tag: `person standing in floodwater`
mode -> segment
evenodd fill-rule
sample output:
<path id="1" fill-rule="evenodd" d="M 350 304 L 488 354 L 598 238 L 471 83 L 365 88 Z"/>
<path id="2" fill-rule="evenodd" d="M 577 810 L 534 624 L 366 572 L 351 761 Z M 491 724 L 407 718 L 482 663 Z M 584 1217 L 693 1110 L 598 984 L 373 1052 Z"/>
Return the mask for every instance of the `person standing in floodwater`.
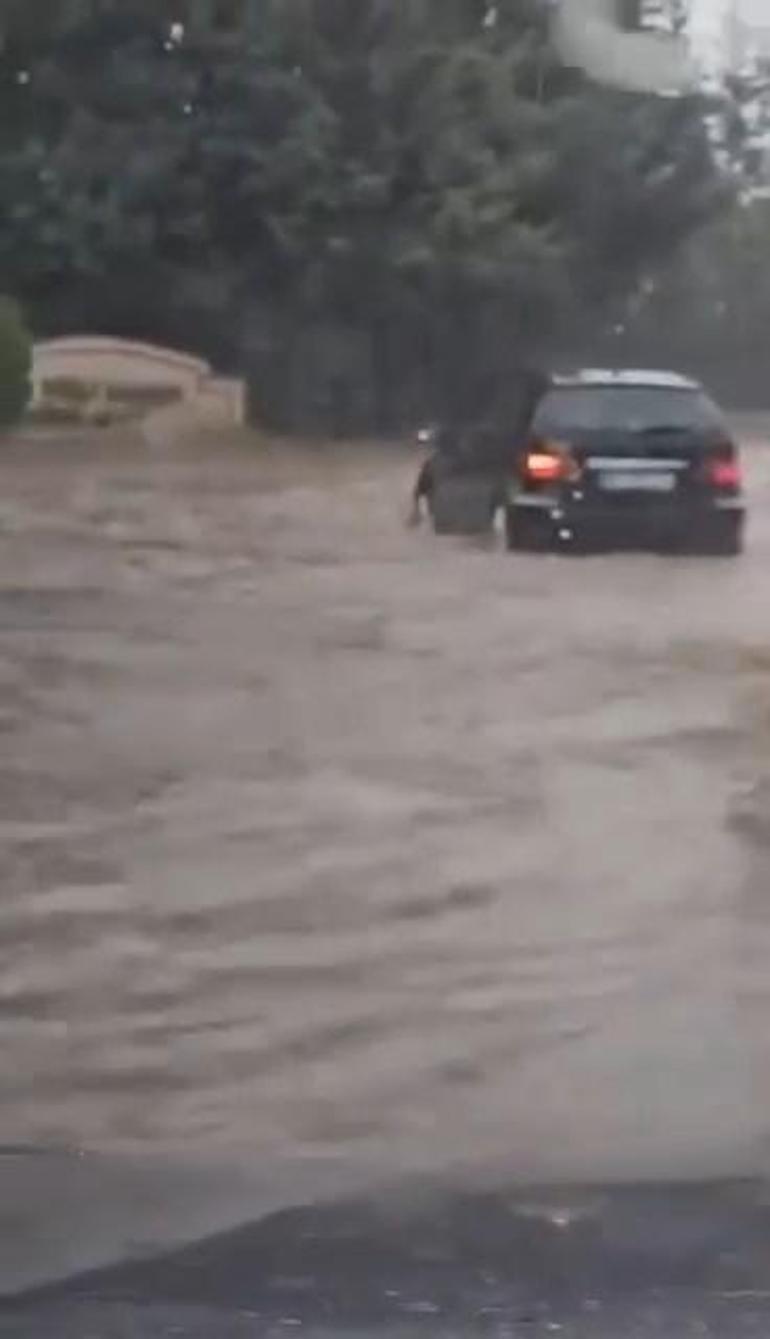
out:
<path id="1" fill-rule="evenodd" d="M 493 495 L 514 466 L 518 454 L 523 447 L 537 406 L 550 385 L 550 378 L 541 368 L 522 370 L 489 390 L 480 414 L 465 428 L 443 425 L 429 434 L 431 451 L 420 467 L 413 491 L 409 516 L 410 525 L 418 525 L 426 512 L 431 515 L 436 492 L 443 479 L 454 479 L 466 474 L 476 479 L 487 478 Z"/>

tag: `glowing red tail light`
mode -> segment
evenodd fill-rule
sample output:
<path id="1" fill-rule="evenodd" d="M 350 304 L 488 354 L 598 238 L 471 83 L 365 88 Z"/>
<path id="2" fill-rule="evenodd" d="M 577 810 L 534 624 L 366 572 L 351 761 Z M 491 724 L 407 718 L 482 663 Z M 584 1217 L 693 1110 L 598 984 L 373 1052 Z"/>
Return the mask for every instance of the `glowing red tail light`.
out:
<path id="1" fill-rule="evenodd" d="M 580 472 L 579 466 L 572 455 L 568 445 L 556 442 L 537 442 L 532 444 L 524 459 L 523 468 L 524 477 L 531 483 L 552 484 L 576 479 Z"/>
<path id="2" fill-rule="evenodd" d="M 707 482 L 713 487 L 719 490 L 730 491 L 739 491 L 742 485 L 742 473 L 739 461 L 733 456 L 727 457 L 717 457 L 708 461 L 706 467 L 706 474 Z"/>
<path id="3" fill-rule="evenodd" d="M 527 478 L 535 482 L 556 482 L 564 477 L 564 461 L 558 456 L 542 451 L 533 451 L 527 455 L 525 463 L 525 471 Z"/>

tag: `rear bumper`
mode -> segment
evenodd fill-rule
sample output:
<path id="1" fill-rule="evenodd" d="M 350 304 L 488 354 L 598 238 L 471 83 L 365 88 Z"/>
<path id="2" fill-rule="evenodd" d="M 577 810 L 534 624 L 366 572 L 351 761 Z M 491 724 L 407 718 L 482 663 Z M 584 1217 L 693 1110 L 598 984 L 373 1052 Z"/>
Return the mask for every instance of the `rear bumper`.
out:
<path id="1" fill-rule="evenodd" d="M 745 500 L 741 497 L 717 498 L 697 498 L 618 506 L 606 502 L 522 493 L 509 500 L 509 511 L 514 520 L 524 519 L 529 528 L 540 528 L 558 544 L 583 539 L 620 545 L 641 543 L 669 544 L 741 531 L 746 519 Z"/>

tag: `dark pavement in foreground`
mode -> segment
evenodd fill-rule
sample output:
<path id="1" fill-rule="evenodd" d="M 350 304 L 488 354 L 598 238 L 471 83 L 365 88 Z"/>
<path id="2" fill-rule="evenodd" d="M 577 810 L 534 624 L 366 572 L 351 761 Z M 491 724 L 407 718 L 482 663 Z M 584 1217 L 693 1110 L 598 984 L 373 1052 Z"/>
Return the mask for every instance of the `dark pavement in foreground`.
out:
<path id="1" fill-rule="evenodd" d="M 555 1334 L 582 1339 L 643 1339 L 647 1336 L 757 1336 L 770 1334 L 770 1197 L 761 1186 L 736 1184 L 719 1186 L 654 1187 L 441 1198 L 428 1194 L 405 1203 L 397 1198 L 372 1206 L 354 1204 L 287 1211 L 258 1224 L 151 1261 L 112 1269 L 8 1302 L 0 1309 L 0 1337 L 11 1339 L 235 1339 L 300 1331 L 307 1334 L 488 1335 L 500 1339 Z"/>

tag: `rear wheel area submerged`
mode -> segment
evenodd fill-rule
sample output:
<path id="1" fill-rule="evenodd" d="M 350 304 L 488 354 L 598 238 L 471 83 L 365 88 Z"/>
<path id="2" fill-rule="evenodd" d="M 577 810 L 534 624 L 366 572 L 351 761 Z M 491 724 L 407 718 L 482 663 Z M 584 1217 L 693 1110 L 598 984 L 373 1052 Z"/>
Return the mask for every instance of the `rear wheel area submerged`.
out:
<path id="1" fill-rule="evenodd" d="M 541 514 L 522 511 L 508 508 L 505 514 L 505 529 L 506 547 L 508 551 L 531 552 L 548 552 L 556 547 L 553 526 L 550 519 Z"/>
<path id="2" fill-rule="evenodd" d="M 694 552 L 699 553 L 707 557 L 738 557 L 744 552 L 744 527 L 741 521 L 730 520 L 710 530 L 694 548 Z"/>

